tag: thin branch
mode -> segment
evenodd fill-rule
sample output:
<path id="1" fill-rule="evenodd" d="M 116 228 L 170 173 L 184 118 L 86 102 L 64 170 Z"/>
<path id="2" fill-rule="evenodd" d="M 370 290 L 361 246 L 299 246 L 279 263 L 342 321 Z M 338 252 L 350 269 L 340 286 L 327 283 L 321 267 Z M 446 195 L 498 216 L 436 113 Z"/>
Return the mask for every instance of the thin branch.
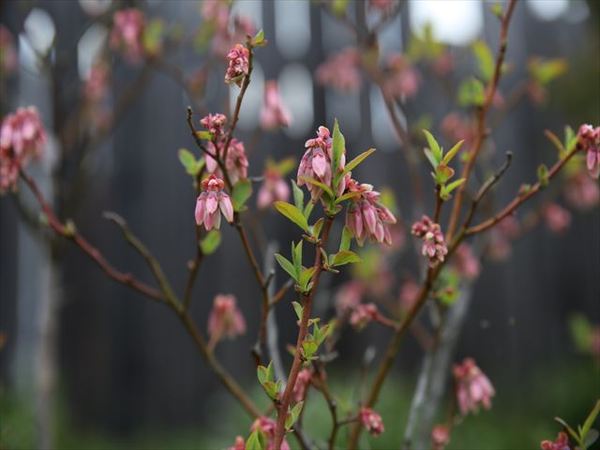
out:
<path id="1" fill-rule="evenodd" d="M 272 307 L 285 297 L 285 295 L 287 292 L 294 284 L 292 279 L 288 279 L 284 284 L 271 298 L 270 307 Z"/>

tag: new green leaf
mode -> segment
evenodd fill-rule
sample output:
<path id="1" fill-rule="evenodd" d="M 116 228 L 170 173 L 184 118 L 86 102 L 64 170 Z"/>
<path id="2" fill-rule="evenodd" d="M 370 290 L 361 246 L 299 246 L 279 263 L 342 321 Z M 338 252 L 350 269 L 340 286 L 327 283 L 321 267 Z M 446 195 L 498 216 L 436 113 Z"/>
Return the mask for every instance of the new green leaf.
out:
<path id="1" fill-rule="evenodd" d="M 221 240 L 221 233 L 217 230 L 210 230 L 204 238 L 200 243 L 200 247 L 204 255 L 209 255 L 215 252 L 220 244 Z"/>
<path id="2" fill-rule="evenodd" d="M 234 211 L 240 211 L 243 209 L 246 202 L 252 194 L 252 185 L 250 180 L 246 179 L 244 180 L 240 180 L 234 185 L 232 193 L 232 199 Z"/>
<path id="3" fill-rule="evenodd" d="M 274 204 L 275 208 L 283 215 L 302 229 L 307 232 L 309 231 L 309 226 L 306 218 L 300 210 L 295 206 L 289 203 L 282 201 L 276 201 Z"/>

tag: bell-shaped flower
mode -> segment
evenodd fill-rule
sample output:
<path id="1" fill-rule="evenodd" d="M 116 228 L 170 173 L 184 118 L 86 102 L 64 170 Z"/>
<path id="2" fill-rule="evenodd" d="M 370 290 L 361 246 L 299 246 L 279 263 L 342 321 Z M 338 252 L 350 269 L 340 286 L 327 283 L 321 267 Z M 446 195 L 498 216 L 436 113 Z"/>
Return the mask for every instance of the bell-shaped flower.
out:
<path id="1" fill-rule="evenodd" d="M 457 401 L 460 411 L 463 416 L 471 412 L 477 412 L 482 405 L 485 409 L 491 409 L 491 398 L 495 395 L 495 391 L 489 379 L 480 369 L 472 358 L 466 358 L 462 363 L 454 366 L 453 370 L 456 388 Z"/>
<path id="2" fill-rule="evenodd" d="M 246 322 L 240 310 L 238 309 L 235 297 L 232 295 L 221 295 L 215 297 L 213 303 L 213 307 L 210 313 L 208 321 L 208 333 L 212 342 L 215 343 L 224 338 L 233 338 L 246 332 Z"/>
<path id="3" fill-rule="evenodd" d="M 276 201 L 288 201 L 290 194 L 290 189 L 287 182 L 286 182 L 277 168 L 273 167 L 266 167 L 264 174 L 264 180 L 258 192 L 257 199 L 257 205 L 259 209 L 265 209 L 271 206 Z"/>
<path id="4" fill-rule="evenodd" d="M 380 415 L 372 409 L 366 407 L 362 407 L 359 414 L 359 418 L 361 423 L 367 430 L 372 436 L 376 437 L 383 433 L 385 430 L 383 421 Z"/>
<path id="5" fill-rule="evenodd" d="M 273 80 L 270 80 L 265 83 L 264 92 L 264 103 L 261 111 L 260 118 L 261 127 L 266 130 L 271 130 L 276 128 L 289 126 L 291 120 L 291 116 L 289 111 L 282 101 L 279 91 L 277 81 Z"/>
<path id="6" fill-rule="evenodd" d="M 420 221 L 414 223 L 412 227 L 411 233 L 423 240 L 422 250 L 422 254 L 428 258 L 430 267 L 435 267 L 438 263 L 443 262 L 448 251 L 444 237 L 440 225 L 432 221 L 428 216 L 424 215 Z"/>
<path id="7" fill-rule="evenodd" d="M 198 226 L 203 225 L 207 231 L 213 229 L 219 229 L 222 214 L 229 223 L 233 222 L 234 217 L 233 206 L 230 197 L 224 190 L 224 181 L 213 174 L 202 181 L 202 187 L 203 191 L 197 199 L 195 211 L 195 218 Z"/>

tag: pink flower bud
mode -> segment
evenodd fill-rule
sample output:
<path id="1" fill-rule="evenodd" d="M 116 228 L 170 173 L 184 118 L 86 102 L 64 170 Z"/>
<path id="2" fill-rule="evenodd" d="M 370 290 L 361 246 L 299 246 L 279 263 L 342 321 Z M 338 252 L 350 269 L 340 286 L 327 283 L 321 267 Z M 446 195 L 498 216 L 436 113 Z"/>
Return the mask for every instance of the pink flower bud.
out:
<path id="1" fill-rule="evenodd" d="M 263 129 L 270 130 L 281 127 L 285 127 L 289 126 L 291 119 L 290 112 L 283 103 L 278 89 L 277 81 L 273 80 L 270 80 L 265 83 L 264 92 L 264 103 L 261 112 L 261 126 Z"/>
<path id="2" fill-rule="evenodd" d="M 438 263 L 443 262 L 448 251 L 443 233 L 441 231 L 440 225 L 432 221 L 428 216 L 424 215 L 420 221 L 414 223 L 412 227 L 411 233 L 423 240 L 422 254 L 428 258 L 430 267 L 435 267 Z"/>
<path id="3" fill-rule="evenodd" d="M 351 315 L 350 320 L 350 324 L 355 328 L 359 330 L 365 327 L 369 323 L 373 320 L 377 319 L 378 314 L 378 309 L 376 305 L 372 303 L 366 304 L 360 304 L 356 306 Z"/>
<path id="4" fill-rule="evenodd" d="M 564 232 L 569 227 L 571 220 L 571 215 L 569 211 L 563 208 L 555 203 L 549 203 L 543 210 L 543 217 L 546 223 L 546 226 L 553 232 L 558 234 Z"/>
<path id="5" fill-rule="evenodd" d="M 113 18 L 113 27 L 110 37 L 110 45 L 113 50 L 121 51 L 128 62 L 135 64 L 140 62 L 144 56 L 143 37 L 145 25 L 145 17 L 143 12 L 135 8 L 129 8 L 116 11 Z"/>
<path id="6" fill-rule="evenodd" d="M 249 61 L 250 53 L 248 49 L 241 44 L 236 44 L 229 52 L 227 55 L 228 62 L 229 61 L 225 76 L 225 83 L 229 84 L 234 83 L 240 87 L 242 83 L 242 79 L 249 73 Z"/>
<path id="7" fill-rule="evenodd" d="M 310 369 L 306 368 L 301 370 L 298 374 L 297 378 L 296 383 L 293 389 L 292 396 L 296 403 L 304 401 L 307 391 L 310 385 L 311 380 L 314 372 Z"/>
<path id="8" fill-rule="evenodd" d="M 276 201 L 288 201 L 290 194 L 290 189 L 287 183 L 276 169 L 272 168 L 266 168 L 264 174 L 264 180 L 259 190 L 257 198 L 257 205 L 259 209 L 265 209 L 271 206 Z"/>
<path id="9" fill-rule="evenodd" d="M 203 191 L 199 196 L 196 203 L 195 216 L 197 226 L 204 225 L 206 230 L 219 229 L 220 226 L 221 212 L 229 223 L 233 222 L 234 215 L 232 203 L 230 198 L 224 190 L 224 181 L 212 174 L 202 182 L 202 187 Z"/>
<path id="10" fill-rule="evenodd" d="M 582 211 L 586 211 L 595 208 L 600 202 L 600 188 L 597 183 L 583 172 L 578 172 L 569 178 L 566 184 L 564 193 L 566 201 L 568 202 L 570 206 Z"/>
<path id="11" fill-rule="evenodd" d="M 564 432 L 559 432 L 559 433 L 555 441 L 545 440 L 540 443 L 541 450 L 571 450 L 569 443 L 568 435 Z"/>
<path id="12" fill-rule="evenodd" d="M 237 436 L 235 442 L 233 446 L 229 447 L 229 449 L 227 450 L 245 450 L 245 442 L 242 436 Z"/>
<path id="13" fill-rule="evenodd" d="M 275 444 L 274 439 L 275 435 L 276 423 L 275 421 L 265 416 L 262 416 L 255 420 L 251 428 L 251 431 L 259 430 L 265 437 L 267 442 L 267 450 L 290 450 L 290 447 L 286 440 L 284 439 L 279 449 L 275 449 Z"/>
<path id="14" fill-rule="evenodd" d="M 372 436 L 377 437 L 385 431 L 383 420 L 379 414 L 370 408 L 362 407 L 360 411 L 359 416 L 361 423 L 367 430 Z"/>
<path id="15" fill-rule="evenodd" d="M 597 180 L 600 176 L 600 127 L 595 128 L 588 124 L 584 124 L 579 128 L 578 135 L 578 144 L 583 150 L 587 152 L 586 157 L 586 165 L 591 176 Z"/>
<path id="16" fill-rule="evenodd" d="M 443 450 L 450 441 L 450 431 L 447 426 L 443 425 L 436 425 L 432 430 L 431 434 L 431 438 L 433 450 Z"/>
<path id="17" fill-rule="evenodd" d="M 321 84 L 332 87 L 337 90 L 349 92 L 350 91 L 355 91 L 359 88 L 361 83 L 360 64 L 360 56 L 356 48 L 347 48 L 346 49 L 331 57 L 317 68 L 316 75 L 317 81 Z"/>
<path id="18" fill-rule="evenodd" d="M 212 309 L 208 321 L 208 332 L 212 341 L 217 342 L 225 337 L 230 339 L 245 333 L 246 329 L 246 325 L 245 320 L 241 312 L 237 307 L 236 300 L 233 295 L 217 295 L 214 300 Z"/>
<path id="19" fill-rule="evenodd" d="M 491 383 L 485 374 L 476 366 L 475 361 L 471 358 L 466 358 L 462 363 L 455 365 L 453 371 L 455 380 L 457 400 L 461 414 L 464 416 L 471 412 L 477 412 L 481 405 L 486 409 L 491 409 L 491 398 L 495 395 L 495 391 Z"/>
<path id="20" fill-rule="evenodd" d="M 223 135 L 224 131 L 224 127 L 227 122 L 227 119 L 225 115 L 220 113 L 214 114 L 209 114 L 200 120 L 200 124 L 211 133 L 213 134 L 213 141 L 217 140 Z"/>
<path id="21" fill-rule="evenodd" d="M 0 129 L 0 193 L 11 189 L 15 189 L 19 171 L 27 165 L 31 159 L 40 157 L 46 141 L 46 133 L 36 108 L 31 106 L 26 108 L 18 108 L 15 113 L 7 115 L 3 120 Z"/>

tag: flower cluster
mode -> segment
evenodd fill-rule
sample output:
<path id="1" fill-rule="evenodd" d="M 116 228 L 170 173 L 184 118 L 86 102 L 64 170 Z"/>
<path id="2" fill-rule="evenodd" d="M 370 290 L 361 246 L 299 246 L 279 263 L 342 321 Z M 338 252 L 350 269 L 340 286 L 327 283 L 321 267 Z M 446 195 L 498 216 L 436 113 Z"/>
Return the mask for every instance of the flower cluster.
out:
<path id="1" fill-rule="evenodd" d="M 264 92 L 264 102 L 260 117 L 261 127 L 266 130 L 271 130 L 276 128 L 289 126 L 291 119 L 290 112 L 282 102 L 277 82 L 274 80 L 270 80 L 265 83 Z"/>
<path id="2" fill-rule="evenodd" d="M 443 262 L 448 251 L 444 237 L 440 225 L 432 221 L 428 216 L 424 215 L 421 220 L 413 224 L 411 233 L 419 238 L 423 239 L 422 254 L 428 258 L 430 267 L 435 267 L 439 262 Z"/>
<path id="3" fill-rule="evenodd" d="M 360 55 L 356 48 L 346 48 L 337 54 L 331 57 L 317 68 L 316 75 L 317 80 L 320 84 L 333 87 L 338 90 L 346 92 L 356 91 L 360 86 L 361 82 L 360 63 Z"/>
<path id="4" fill-rule="evenodd" d="M 5 117 L 0 128 L 0 193 L 11 189 L 15 189 L 20 170 L 27 165 L 30 160 L 40 156 L 46 140 L 46 133 L 36 108 L 31 106 L 26 108 L 18 108 L 16 112 Z"/>
<path id="5" fill-rule="evenodd" d="M 370 434 L 376 437 L 383 433 L 385 430 L 383 421 L 380 415 L 376 412 L 370 408 L 362 407 L 360 411 L 359 416 L 361 424 L 365 427 Z"/>
<path id="6" fill-rule="evenodd" d="M 490 381 L 487 377 L 480 369 L 472 358 L 466 358 L 462 363 L 455 365 L 453 370 L 456 386 L 456 392 L 458 405 L 462 415 L 466 415 L 470 412 L 477 412 L 481 404 L 486 409 L 491 408 L 491 398 L 495 395 L 495 391 Z"/>
<path id="7" fill-rule="evenodd" d="M 409 97 L 413 97 L 418 91 L 420 81 L 419 74 L 404 55 L 400 54 L 394 54 L 389 56 L 388 61 L 388 68 L 383 84 L 383 91 L 385 96 L 390 98 Z"/>
<path id="8" fill-rule="evenodd" d="M 223 136 L 224 132 L 224 127 L 227 121 L 226 115 L 220 113 L 212 114 L 209 113 L 207 116 L 203 117 L 200 121 L 201 125 L 213 134 L 213 140 L 216 140 Z"/>
<path id="9" fill-rule="evenodd" d="M 304 401 L 307 391 L 312 379 L 313 373 L 312 369 L 304 368 L 299 372 L 293 389 L 292 396 L 296 403 Z"/>
<path id="10" fill-rule="evenodd" d="M 277 168 L 273 167 L 267 167 L 264 172 L 264 180 L 259 190 L 257 198 L 257 206 L 261 209 L 265 209 L 272 205 L 276 201 L 287 201 L 290 195 L 290 189 L 287 182 L 286 182 Z"/>
<path id="11" fill-rule="evenodd" d="M 223 338 L 233 338 L 246 332 L 246 325 L 245 320 L 240 310 L 238 309 L 235 297 L 232 295 L 224 295 L 222 294 L 215 297 L 213 303 L 213 307 L 209 316 L 208 323 L 208 332 L 212 341 L 217 342 Z"/>
<path id="12" fill-rule="evenodd" d="M 431 436 L 432 446 L 433 450 L 443 450 L 448 444 L 450 440 L 450 431 L 446 425 L 437 425 L 432 429 Z"/>
<path id="13" fill-rule="evenodd" d="M 550 203 L 544 207 L 542 214 L 545 221 L 546 225 L 550 231 L 557 234 L 562 233 L 569 227 L 571 220 L 571 215 L 569 211 L 559 205 L 555 203 Z"/>
<path id="14" fill-rule="evenodd" d="M 17 54 L 13 36 L 6 26 L 0 24 L 0 74 L 10 74 L 17 68 Z"/>
<path id="15" fill-rule="evenodd" d="M 195 218 L 198 226 L 203 225 L 207 231 L 213 229 L 219 229 L 221 220 L 221 212 L 227 221 L 231 223 L 234 217 L 233 210 L 233 206 L 230 197 L 224 190 L 224 181 L 213 174 L 202 181 L 202 187 L 203 191 L 197 199 L 195 211 Z"/>
<path id="16" fill-rule="evenodd" d="M 279 449 L 275 449 L 275 441 L 274 443 L 276 425 L 275 421 L 265 416 L 262 416 L 256 419 L 251 428 L 251 431 L 259 430 L 264 436 L 266 438 L 267 444 L 266 450 L 290 450 L 290 447 L 286 440 L 284 439 Z"/>
<path id="17" fill-rule="evenodd" d="M 306 150 L 300 162 L 297 175 L 297 185 L 300 186 L 306 184 L 313 201 L 319 200 L 323 192 L 321 188 L 305 181 L 305 178 L 314 179 L 330 187 L 333 179 L 332 158 L 332 140 L 329 129 L 323 126 L 319 126 L 317 133 L 317 137 L 306 141 L 305 146 Z M 340 195 L 346 190 L 346 182 L 348 177 L 344 177 L 340 182 L 336 193 Z M 342 154 L 337 170 L 343 170 L 345 163 L 345 154 Z"/>
<path id="18" fill-rule="evenodd" d="M 242 83 L 242 79 L 249 73 L 249 64 L 250 50 L 241 44 L 237 44 L 227 53 L 228 65 L 225 76 L 225 82 L 229 84 L 234 83 L 240 87 Z"/>
<path id="19" fill-rule="evenodd" d="M 360 304 L 355 307 L 350 317 L 350 324 L 355 328 L 359 330 L 365 327 L 369 323 L 373 320 L 376 320 L 378 316 L 378 309 L 376 305 L 372 303 L 366 304 Z"/>
<path id="20" fill-rule="evenodd" d="M 479 274 L 481 269 L 479 260 L 474 254 L 471 246 L 465 243 L 461 243 L 457 248 L 454 257 L 452 261 L 455 269 L 457 270 L 459 274 L 468 279 L 475 279 Z"/>
<path id="21" fill-rule="evenodd" d="M 578 135 L 578 144 L 583 150 L 587 152 L 587 156 L 586 158 L 588 171 L 593 178 L 598 179 L 600 176 L 600 126 L 595 128 L 591 125 L 585 124 L 579 128 Z"/>
<path id="22" fill-rule="evenodd" d="M 571 450 L 569 443 L 568 435 L 564 432 L 559 432 L 559 433 L 555 441 L 545 440 L 540 443 L 541 450 Z"/>
<path id="23" fill-rule="evenodd" d="M 353 197 L 348 208 L 346 218 L 346 225 L 361 246 L 367 237 L 380 243 L 392 244 L 390 225 L 395 224 L 396 219 L 389 209 L 380 203 L 380 193 L 373 190 L 373 186 L 366 184 L 359 184 L 355 179 L 351 179 L 347 182 L 348 192 L 355 192 L 357 195 Z"/>
<path id="24" fill-rule="evenodd" d="M 135 8 L 129 8 L 116 11 L 113 18 L 113 28 L 110 37 L 110 44 L 112 49 L 122 51 L 127 61 L 131 63 L 137 63 L 141 61 L 144 55 L 143 37 L 145 26 L 145 17 L 143 12 Z"/>

